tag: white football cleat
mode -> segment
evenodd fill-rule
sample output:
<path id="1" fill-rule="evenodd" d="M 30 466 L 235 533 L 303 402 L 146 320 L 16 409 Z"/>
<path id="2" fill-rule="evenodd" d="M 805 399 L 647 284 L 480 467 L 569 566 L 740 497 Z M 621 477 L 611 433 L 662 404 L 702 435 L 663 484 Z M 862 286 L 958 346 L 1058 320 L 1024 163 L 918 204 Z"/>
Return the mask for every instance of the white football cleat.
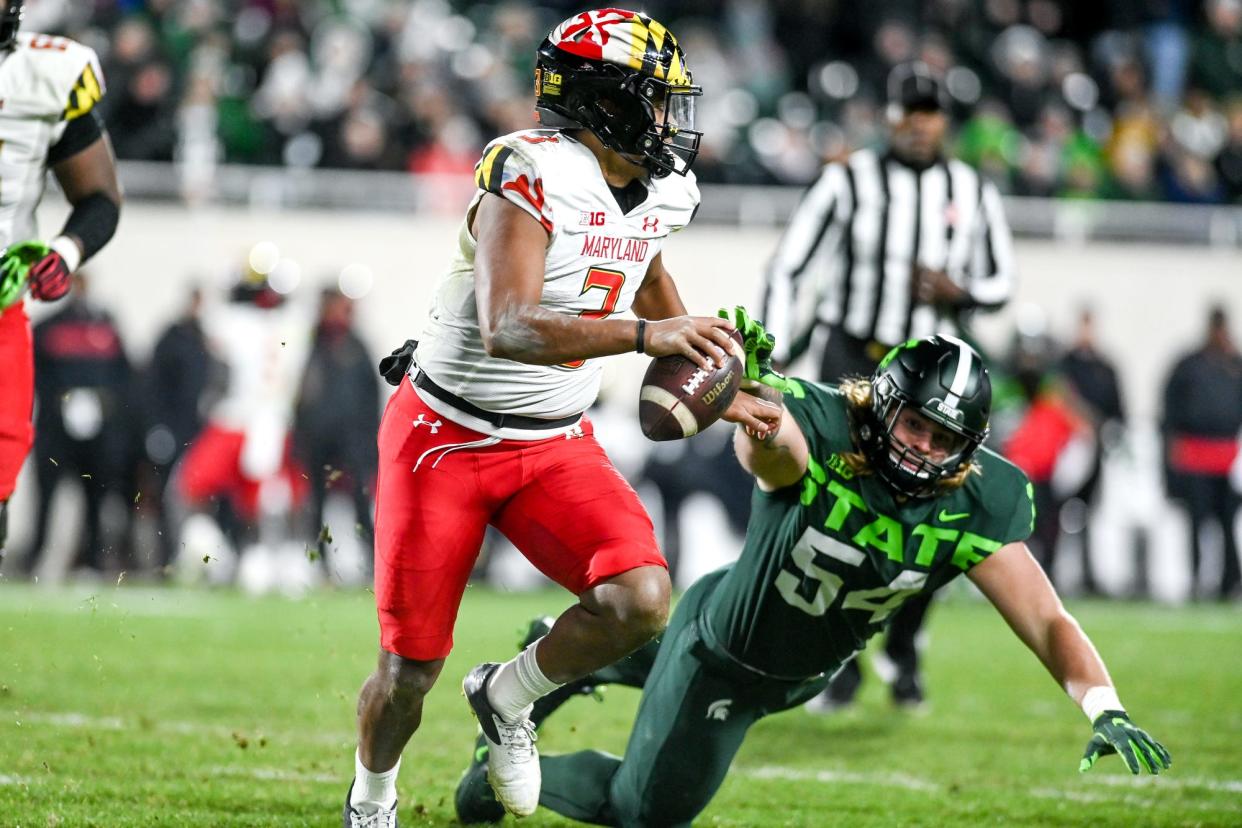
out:
<path id="1" fill-rule="evenodd" d="M 496 714 L 487 696 L 486 689 L 491 676 L 500 665 L 496 663 L 484 663 L 471 670 L 463 681 L 463 692 L 479 722 L 480 728 L 488 746 L 488 780 L 499 802 L 509 812 L 519 817 L 531 815 L 537 810 L 541 785 L 541 774 L 537 749 L 535 727 L 527 715 L 515 722 L 507 722 Z"/>

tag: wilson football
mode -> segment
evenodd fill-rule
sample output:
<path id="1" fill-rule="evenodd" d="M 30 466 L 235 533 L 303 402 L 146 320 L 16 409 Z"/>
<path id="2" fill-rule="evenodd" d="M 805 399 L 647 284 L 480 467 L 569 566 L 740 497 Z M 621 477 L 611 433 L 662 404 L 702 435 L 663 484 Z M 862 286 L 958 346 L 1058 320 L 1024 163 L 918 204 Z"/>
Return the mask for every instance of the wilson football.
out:
<path id="1" fill-rule="evenodd" d="M 704 370 L 680 354 L 653 359 L 644 376 L 639 403 L 639 420 L 644 435 L 654 441 L 666 441 L 690 437 L 717 421 L 732 402 L 738 390 L 744 370 L 744 354 L 741 335 L 736 330 L 732 334 L 730 351 L 722 367 Z"/>

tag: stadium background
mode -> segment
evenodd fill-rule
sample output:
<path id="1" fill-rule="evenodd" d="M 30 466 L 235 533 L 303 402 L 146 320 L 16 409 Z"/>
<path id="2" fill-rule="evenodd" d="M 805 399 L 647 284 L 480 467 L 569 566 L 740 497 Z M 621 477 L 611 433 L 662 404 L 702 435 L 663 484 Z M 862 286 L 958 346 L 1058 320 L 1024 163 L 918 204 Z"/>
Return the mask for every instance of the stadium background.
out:
<path id="1" fill-rule="evenodd" d="M 645 3 L 682 38 L 705 97 L 704 205 L 696 224 L 669 244 L 666 259 L 694 312 L 750 301 L 784 220 L 822 161 L 880 137 L 880 80 L 890 64 L 916 55 L 949 70 L 957 120 L 955 149 L 1000 184 L 1018 240 L 1018 292 L 1005 310 L 975 321 L 980 341 L 999 357 L 1018 328 L 1038 318 L 1064 343 L 1082 306 L 1095 309 L 1101 347 L 1119 366 L 1130 417 L 1127 450 L 1110 458 L 1095 528 L 1103 587 L 1122 596 L 1130 589 L 1134 529 L 1146 534 L 1152 596 L 1172 607 L 1094 602 L 1081 606 L 1124 691 L 1179 759 L 1193 748 L 1181 787 L 1082 786 L 1065 774 L 1085 728 L 995 621 L 961 595 L 931 627 L 940 640 L 978 633 L 1005 657 L 947 644 L 929 668 L 934 716 L 910 726 L 926 769 L 912 784 L 876 788 L 871 773 L 887 750 L 904 750 L 901 733 L 855 720 L 821 725 L 833 746 L 824 764 L 782 768 L 780 749 L 803 722 L 768 727 L 750 754 L 768 776 L 744 775 L 708 815 L 722 824 L 754 824 L 793 799 L 844 805 L 856 824 L 914 824 L 922 813 L 913 802 L 890 818 L 866 812 L 877 790 L 895 801 L 930 796 L 945 820 L 1072 824 L 1110 808 L 1117 824 L 1135 824 L 1118 809 L 1138 802 L 1161 824 L 1237 824 L 1242 803 L 1238 758 L 1241 624 L 1235 608 L 1183 607 L 1189 591 L 1185 517 L 1162 496 L 1158 434 L 1159 392 L 1175 357 L 1201 342 L 1209 305 L 1222 302 L 1242 322 L 1239 184 L 1242 5 L 1236 1 L 1090 4 L 1090 10 L 1052 0 L 887 2 Z M 90 265 L 97 301 L 114 313 L 137 364 L 196 283 L 221 293 L 259 242 L 273 243 L 294 301 L 308 303 L 345 270 L 359 301 L 359 329 L 377 355 L 418 332 L 440 270 L 448 261 L 477 152 L 490 135 L 529 125 L 529 55 L 544 30 L 578 6 L 562 3 L 355 2 L 43 1 L 29 3 L 26 29 L 65 32 L 99 49 L 109 84 L 106 113 L 129 196 L 117 237 Z M 12 712 L 0 756 L 0 796 L 16 824 L 146 824 L 142 802 L 179 802 L 188 824 L 322 824 L 319 806 L 339 799 L 335 777 L 346 773 L 351 696 L 369 664 L 373 619 L 366 594 L 319 594 L 300 604 L 79 583 L 59 593 L 2 585 L 0 704 Z M 403 784 L 436 824 L 449 812 L 433 790 L 450 790 L 470 725 L 446 690 L 436 712 L 451 723 L 426 740 L 438 745 L 427 791 L 406 771 Z M 623 467 L 642 445 L 630 422 L 642 358 L 624 356 L 607 367 L 606 411 Z M 482 592 L 463 638 L 479 636 L 460 663 L 508 642 L 508 630 L 543 601 Z M 287 735 L 291 752 L 236 780 L 219 767 L 245 767 L 238 740 L 261 732 Z M 684 579 L 711 566 L 737 546 L 711 510 L 701 512 L 704 554 L 689 560 Z M 1056 777 L 1039 796 L 1005 790 L 1007 780 L 1026 777 L 1021 756 L 985 761 L 1008 751 L 1026 754 L 1055 739 L 1035 769 Z M 931 747 L 948 732 L 972 770 L 929 793 L 919 780 L 942 777 Z M 264 663 L 238 676 L 225 653 L 180 663 L 169 654 L 186 644 L 216 643 Z M 996 699 L 980 700 L 967 675 L 1021 662 Z M 12 546 L 21 548 L 31 507 L 28 471 L 14 505 Z M 73 539 L 75 502 L 68 492 L 53 540 L 62 561 Z M 301 641 L 298 647 L 248 649 L 247 624 Z M 1002 734 L 1009 702 L 1034 717 L 1013 745 Z M 157 769 L 180 739 L 200 754 L 175 773 Z M 316 695 L 279 715 L 282 668 L 298 692 Z M 623 745 L 625 701 L 604 720 L 612 750 Z M 262 807 L 239 804 L 262 775 L 278 791 Z M 106 762 L 73 748 L 84 732 L 112 749 Z M 116 763 L 134 758 L 150 779 L 126 786 Z M 58 226 L 64 207 L 50 196 L 41 213 L 45 231 Z M 955 803 L 963 778 L 984 803 L 977 812 Z M 879 691 L 866 700 L 863 715 L 888 720 Z M 502 569 L 502 583 L 529 584 L 520 563 Z M 815 825 L 814 811 L 794 807 L 785 822 Z M 841 779 L 863 785 L 871 794 L 844 797 Z M 324 739 L 299 741 L 300 728 L 322 728 Z M 184 809 L 209 795 L 218 808 Z M 49 755 L 57 770 L 35 773 Z M 158 644 L 141 652 L 127 638 Z"/>

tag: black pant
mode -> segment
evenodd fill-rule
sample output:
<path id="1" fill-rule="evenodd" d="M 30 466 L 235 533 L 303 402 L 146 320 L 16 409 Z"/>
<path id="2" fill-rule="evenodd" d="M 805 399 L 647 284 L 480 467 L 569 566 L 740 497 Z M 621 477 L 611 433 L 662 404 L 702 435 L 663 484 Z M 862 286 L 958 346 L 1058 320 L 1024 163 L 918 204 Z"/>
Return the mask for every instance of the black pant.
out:
<path id="1" fill-rule="evenodd" d="M 1239 497 L 1233 489 L 1227 476 L 1185 475 L 1182 480 L 1185 503 L 1190 515 L 1191 569 L 1192 588 L 1197 589 L 1202 555 L 1199 541 L 1200 529 L 1210 521 L 1217 521 L 1221 527 L 1224 541 L 1223 548 L 1224 562 L 1217 595 L 1221 598 L 1229 598 L 1242 584 L 1236 539 L 1234 533 L 1235 518 L 1239 507 Z"/>
<path id="2" fill-rule="evenodd" d="M 38 492 L 38 502 L 35 537 L 22 564 L 26 574 L 32 573 L 41 559 L 49 532 L 52 503 L 56 488 L 63 478 L 75 479 L 81 484 L 85 498 L 85 510 L 79 547 L 69 565 L 70 570 L 79 567 L 103 571 L 103 557 L 102 506 L 109 489 L 113 487 L 111 465 L 108 461 L 106 447 L 101 447 L 99 439 L 79 441 L 64 439 L 36 440 L 36 477 Z"/>
<path id="3" fill-rule="evenodd" d="M 303 438 L 303 443 L 299 448 L 299 458 L 304 462 L 310 486 L 310 508 L 311 532 L 318 539 L 317 549 L 322 567 L 328 572 L 327 549 L 329 545 L 324 515 L 327 496 L 336 479 L 344 473 L 354 510 L 355 531 L 365 546 L 364 565 L 368 575 L 373 573 L 373 549 L 374 535 L 373 508 L 369 486 L 374 477 L 374 470 L 360 466 L 352 461 L 362 452 L 353 449 L 349 441 L 338 441 L 317 436 L 310 439 Z"/>
<path id="4" fill-rule="evenodd" d="M 833 326 L 821 359 L 820 376 L 821 382 L 836 382 L 846 377 L 870 377 L 889 348 L 888 344 L 856 338 L 847 334 L 839 327 Z M 884 647 L 885 652 L 897 667 L 899 677 L 916 677 L 919 671 L 919 656 L 916 646 L 916 637 L 923 625 L 932 602 L 933 592 L 921 593 L 912 596 L 895 611 L 888 625 Z M 839 702 L 847 702 L 852 699 L 861 681 L 861 672 L 857 659 L 847 663 L 833 680 L 828 691 L 831 698 Z"/>
<path id="5" fill-rule="evenodd" d="M 890 349 L 889 345 L 873 340 L 860 339 L 847 334 L 839 327 L 834 326 L 830 330 L 829 339 L 821 357 L 819 378 L 821 382 L 834 383 L 848 377 L 870 377 L 880 361 Z"/>

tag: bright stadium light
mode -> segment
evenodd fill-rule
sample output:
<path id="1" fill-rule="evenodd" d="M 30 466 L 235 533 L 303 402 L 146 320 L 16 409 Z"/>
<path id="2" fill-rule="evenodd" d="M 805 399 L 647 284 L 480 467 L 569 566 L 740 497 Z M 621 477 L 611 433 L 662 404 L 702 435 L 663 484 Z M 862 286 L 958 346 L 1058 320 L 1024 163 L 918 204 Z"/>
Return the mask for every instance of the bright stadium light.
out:
<path id="1" fill-rule="evenodd" d="M 338 277 L 338 287 L 345 296 L 355 300 L 365 297 L 371 290 L 374 280 L 373 272 L 370 267 L 360 263 L 352 263 L 345 266 L 341 271 Z"/>
<path id="2" fill-rule="evenodd" d="M 848 99 L 857 93 L 859 86 L 859 77 L 857 71 L 850 65 L 843 61 L 833 61 L 826 64 L 816 73 L 811 78 L 828 98 L 839 100 Z"/>
<path id="3" fill-rule="evenodd" d="M 283 296 L 291 293 L 299 286 L 301 279 L 301 265 L 291 258 L 282 258 L 268 276 L 269 283 L 272 289 Z"/>
<path id="4" fill-rule="evenodd" d="M 280 261 L 280 254 L 278 246 L 272 241 L 263 241 L 254 245 L 250 251 L 248 258 L 249 267 L 255 273 L 262 275 L 270 275 Z"/>

